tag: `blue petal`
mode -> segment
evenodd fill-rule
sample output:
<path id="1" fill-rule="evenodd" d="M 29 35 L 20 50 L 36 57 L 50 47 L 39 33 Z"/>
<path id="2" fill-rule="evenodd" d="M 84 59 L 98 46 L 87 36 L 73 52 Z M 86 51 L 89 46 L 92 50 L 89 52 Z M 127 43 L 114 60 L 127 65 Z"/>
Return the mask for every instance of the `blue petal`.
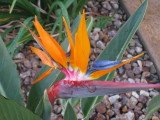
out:
<path id="1" fill-rule="evenodd" d="M 87 74 L 91 74 L 93 72 L 100 70 L 108 69 L 113 67 L 123 62 L 121 61 L 107 61 L 103 60 L 101 61 L 95 61 L 92 66 L 92 68 L 87 71 Z"/>

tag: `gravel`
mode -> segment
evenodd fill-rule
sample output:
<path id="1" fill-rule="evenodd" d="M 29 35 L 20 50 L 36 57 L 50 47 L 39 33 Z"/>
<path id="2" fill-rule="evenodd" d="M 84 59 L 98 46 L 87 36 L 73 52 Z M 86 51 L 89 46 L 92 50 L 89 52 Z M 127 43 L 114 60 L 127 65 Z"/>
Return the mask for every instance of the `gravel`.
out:
<path id="1" fill-rule="evenodd" d="M 148 91 L 142 90 L 138 92 L 134 92 L 115 95 L 104 96 L 104 99 L 97 105 L 90 118 L 90 120 L 141 120 L 145 118 L 146 114 L 146 107 L 149 100 L 160 93 L 156 90 L 152 89 Z M 108 23 L 108 27 L 103 29 L 99 28 L 94 28 L 90 35 L 91 48 L 90 65 L 95 61 L 97 57 L 105 48 L 111 40 L 116 34 L 120 27 L 124 24 L 127 19 L 127 17 L 124 11 L 119 4 L 117 0 L 106 0 L 92 1 L 90 0 L 85 7 L 86 12 L 92 12 L 96 13 L 100 15 L 110 16 L 114 16 L 112 22 Z M 135 35 L 130 42 L 129 45 L 124 54 L 123 59 L 130 58 L 143 52 L 145 53 L 145 55 L 132 62 L 125 65 L 117 70 L 114 77 L 113 81 L 121 82 L 140 83 L 138 82 L 145 83 L 158 83 L 158 77 L 156 69 L 148 54 L 144 49 L 137 35 Z M 17 64 L 18 68 L 17 68 L 21 78 L 21 86 L 24 97 L 25 103 L 28 96 L 28 92 L 31 87 L 31 83 L 35 78 L 36 75 L 42 66 L 42 64 L 38 57 L 30 51 L 29 46 L 32 45 L 36 46 L 36 43 L 31 42 L 27 45 L 18 53 L 14 56 L 14 60 Z M 53 107 L 52 120 L 63 120 L 62 105 L 61 107 L 60 103 L 58 99 Z M 75 110 L 77 114 L 79 120 L 81 120 L 83 116 L 78 106 Z M 151 120 L 159 120 L 160 115 L 158 112 L 152 116 Z"/>

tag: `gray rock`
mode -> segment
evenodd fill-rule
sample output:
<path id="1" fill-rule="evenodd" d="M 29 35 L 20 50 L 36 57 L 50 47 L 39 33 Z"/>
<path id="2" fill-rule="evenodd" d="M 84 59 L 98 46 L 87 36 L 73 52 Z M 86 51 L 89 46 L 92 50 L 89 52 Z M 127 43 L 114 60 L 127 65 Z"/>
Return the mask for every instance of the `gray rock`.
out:
<path id="1" fill-rule="evenodd" d="M 116 116 L 116 120 L 128 120 L 126 115 L 124 114 L 117 114 Z"/>
<path id="2" fill-rule="evenodd" d="M 21 73 L 20 72 L 20 77 L 23 79 L 27 77 L 31 76 L 31 71 L 29 69 L 28 71 Z"/>
<path id="3" fill-rule="evenodd" d="M 141 97 L 142 96 L 150 97 L 149 96 L 149 92 L 142 90 L 140 92 Z"/>
<path id="4" fill-rule="evenodd" d="M 153 74 L 155 74 L 157 72 L 155 66 L 153 64 L 150 68 L 150 72 Z"/>
<path id="5" fill-rule="evenodd" d="M 131 83 L 135 83 L 135 80 L 131 78 L 128 78 L 128 82 Z"/>
<path id="6" fill-rule="evenodd" d="M 101 103 L 99 103 L 96 107 L 97 112 L 100 113 L 105 113 L 106 112 L 106 108 L 105 104 Z"/>
<path id="7" fill-rule="evenodd" d="M 139 98 L 139 94 L 138 96 L 137 92 L 132 92 L 132 96 L 133 96 L 138 99 Z"/>
<path id="8" fill-rule="evenodd" d="M 135 49 L 138 54 L 140 54 L 142 52 L 142 48 L 140 47 L 136 47 Z"/>
<path id="9" fill-rule="evenodd" d="M 131 108 L 131 109 L 135 107 L 138 102 L 137 98 L 136 98 L 132 96 L 129 100 L 127 104 L 128 107 Z"/>
<path id="10" fill-rule="evenodd" d="M 151 97 L 155 97 L 155 96 L 159 95 L 159 92 L 155 90 L 153 90 L 149 93 Z"/>
<path id="11" fill-rule="evenodd" d="M 24 66 L 30 69 L 31 67 L 32 69 L 32 65 L 30 61 L 29 60 L 25 60 L 24 62 Z"/>
<path id="12" fill-rule="evenodd" d="M 14 57 L 14 59 L 21 59 L 25 58 L 24 54 L 20 52 L 21 53 L 17 53 Z"/>
<path id="13" fill-rule="evenodd" d="M 115 95 L 110 97 L 109 96 L 109 100 L 112 105 L 115 101 L 116 103 L 116 99 L 117 100 L 121 97 L 119 95 Z"/>
<path id="14" fill-rule="evenodd" d="M 111 5 L 107 2 L 109 1 L 104 1 L 106 2 L 102 2 L 102 5 L 105 9 L 110 10 L 112 9 Z"/>
<path id="15" fill-rule="evenodd" d="M 134 67 L 133 69 L 133 73 L 136 74 L 136 75 L 141 73 L 143 71 L 139 68 L 141 67 Z"/>
<path id="16" fill-rule="evenodd" d="M 135 120 L 135 116 L 133 112 L 129 111 L 130 112 L 126 113 L 127 120 Z"/>
<path id="17" fill-rule="evenodd" d="M 106 49 L 105 48 L 105 46 L 103 42 L 101 41 L 97 41 L 96 44 L 96 46 L 102 50 Z"/>
<path id="18" fill-rule="evenodd" d="M 149 61 L 145 61 L 144 64 L 144 66 L 149 67 L 151 67 L 153 64 L 153 62 Z"/>
<path id="19" fill-rule="evenodd" d="M 136 54 L 135 53 L 135 49 L 130 49 L 128 52 L 132 55 Z"/>
<path id="20" fill-rule="evenodd" d="M 116 11 L 119 7 L 120 6 L 116 3 L 113 3 L 112 6 Z"/>
<path id="21" fill-rule="evenodd" d="M 118 29 L 122 24 L 122 22 L 118 20 L 116 20 L 115 22 L 114 20 L 114 24 Z"/>
<path id="22" fill-rule="evenodd" d="M 101 31 L 101 29 L 99 28 L 94 28 L 93 33 L 95 33 L 95 34 Z"/>
<path id="23" fill-rule="evenodd" d="M 114 111 L 113 112 L 110 108 L 107 112 L 107 114 L 110 118 L 111 117 L 115 114 Z"/>

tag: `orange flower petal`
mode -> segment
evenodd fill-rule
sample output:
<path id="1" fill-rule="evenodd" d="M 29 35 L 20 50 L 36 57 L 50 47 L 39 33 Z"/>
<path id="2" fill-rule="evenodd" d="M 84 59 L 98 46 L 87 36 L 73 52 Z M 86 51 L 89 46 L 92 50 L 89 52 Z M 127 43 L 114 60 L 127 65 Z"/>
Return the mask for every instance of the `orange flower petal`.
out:
<path id="1" fill-rule="evenodd" d="M 52 72 L 54 68 L 51 68 L 45 72 L 38 78 L 34 81 L 31 83 L 34 84 L 40 81 L 47 76 Z"/>
<path id="2" fill-rule="evenodd" d="M 90 77 L 94 79 L 96 79 L 114 70 L 122 66 L 123 65 L 128 63 L 134 60 L 143 55 L 145 54 L 143 53 L 140 54 L 128 60 L 121 61 L 123 62 L 121 63 L 120 64 L 113 67 L 105 70 L 101 70 L 91 73 Z"/>
<path id="3" fill-rule="evenodd" d="M 61 47 L 54 38 L 51 37 L 43 28 L 38 21 L 37 17 L 35 17 L 35 21 L 33 22 L 35 27 L 36 27 L 37 30 L 40 36 L 41 40 L 41 42 L 43 46 L 49 54 L 55 61 L 59 63 L 65 67 L 67 67 L 67 58 L 65 53 Z"/>
<path id="4" fill-rule="evenodd" d="M 88 66 L 90 51 L 90 42 L 88 36 L 86 24 L 85 17 L 85 12 L 83 11 L 81 20 L 80 21 L 80 22 L 77 32 L 75 36 L 75 43 L 74 56 L 74 60 L 76 64 L 76 65 L 83 73 L 87 73 L 86 72 Z"/>
<path id="5" fill-rule="evenodd" d="M 39 56 L 39 57 L 42 61 L 42 63 L 51 67 L 55 67 L 55 66 L 53 62 L 46 53 L 34 47 L 30 47 L 33 52 L 38 56 Z"/>
<path id="6" fill-rule="evenodd" d="M 24 24 L 20 22 L 32 35 L 33 37 L 41 48 L 44 49 L 41 43 L 41 39 L 30 29 Z"/>
<path id="7" fill-rule="evenodd" d="M 73 64 L 74 58 L 74 45 L 72 35 L 70 30 L 68 26 L 64 17 L 62 18 L 64 23 L 67 34 L 70 45 L 71 51 L 70 49 L 71 53 L 70 58 L 70 63 Z"/>

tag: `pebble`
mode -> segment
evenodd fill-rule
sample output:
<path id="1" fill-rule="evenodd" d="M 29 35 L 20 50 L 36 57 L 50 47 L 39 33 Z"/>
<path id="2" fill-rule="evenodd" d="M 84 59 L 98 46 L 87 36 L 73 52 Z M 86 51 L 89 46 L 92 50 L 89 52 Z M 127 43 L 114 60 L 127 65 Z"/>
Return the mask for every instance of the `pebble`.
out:
<path id="1" fill-rule="evenodd" d="M 133 112 L 129 111 L 130 112 L 126 113 L 127 120 L 135 120 L 135 116 Z"/>
<path id="2" fill-rule="evenodd" d="M 128 52 L 132 55 L 136 54 L 135 53 L 135 49 L 130 49 Z"/>
<path id="3" fill-rule="evenodd" d="M 138 100 L 134 97 L 132 96 L 129 100 L 127 104 L 128 107 L 132 109 L 135 107 L 138 102 Z"/>
<path id="4" fill-rule="evenodd" d="M 155 90 L 152 90 L 150 93 L 151 98 L 152 97 L 156 97 L 155 96 L 159 95 L 159 92 Z"/>
<path id="5" fill-rule="evenodd" d="M 98 112 L 96 120 L 106 120 L 104 115 L 99 113 Z"/>
<path id="6" fill-rule="evenodd" d="M 149 97 L 149 92 L 142 90 L 140 90 L 140 95 L 143 96 Z"/>
<path id="7" fill-rule="evenodd" d="M 134 67 L 133 69 L 133 73 L 137 75 L 139 75 L 142 71 L 140 67 Z"/>
<path id="8" fill-rule="evenodd" d="M 130 47 L 135 47 L 135 43 L 136 44 L 134 40 L 132 39 L 129 44 Z"/>
<path id="9" fill-rule="evenodd" d="M 117 100 L 121 97 L 119 95 L 116 95 L 109 97 L 109 100 L 111 104 L 112 104 L 116 102 L 116 100 Z"/>
<path id="10" fill-rule="evenodd" d="M 115 114 L 113 110 L 109 109 L 109 111 L 108 109 L 106 114 L 110 117 L 111 117 Z"/>
<path id="11" fill-rule="evenodd" d="M 149 67 L 151 67 L 153 64 L 153 62 L 149 61 L 145 61 L 144 64 L 144 66 Z"/>
<path id="12" fill-rule="evenodd" d="M 104 50 L 105 48 L 105 46 L 103 42 L 102 41 L 98 41 L 97 40 L 96 45 L 99 49 Z"/>
<path id="13" fill-rule="evenodd" d="M 137 92 L 132 92 L 132 96 L 133 96 L 138 99 L 139 98 L 139 94 L 138 96 Z"/>
<path id="14" fill-rule="evenodd" d="M 33 68 L 32 67 L 31 62 L 29 60 L 25 60 L 24 62 L 24 66 L 28 68 L 29 69 Z"/>
<path id="15" fill-rule="evenodd" d="M 112 6 L 116 11 L 119 7 L 119 5 L 115 3 L 113 3 Z"/>
<path id="16" fill-rule="evenodd" d="M 99 103 L 96 107 L 97 112 L 100 113 L 105 113 L 106 111 L 106 107 L 104 103 Z"/>
<path id="17" fill-rule="evenodd" d="M 116 120 L 128 120 L 126 115 L 124 114 L 120 114 L 116 115 Z"/>
<path id="18" fill-rule="evenodd" d="M 90 36 L 91 40 L 98 41 L 99 39 L 99 34 L 97 33 L 94 33 L 90 34 Z"/>
<path id="19" fill-rule="evenodd" d="M 151 73 L 154 74 L 157 72 L 155 66 L 153 65 L 151 65 L 150 70 Z"/>
<path id="20" fill-rule="evenodd" d="M 136 47 L 135 49 L 138 54 L 140 54 L 142 52 L 142 48 L 140 47 Z"/>
<path id="21" fill-rule="evenodd" d="M 107 9 L 107 10 L 111 10 L 112 8 L 110 4 L 109 5 L 108 1 L 104 1 L 106 2 L 102 2 L 103 7 Z"/>
<path id="22" fill-rule="evenodd" d="M 135 80 L 131 78 L 128 78 L 128 82 L 131 83 L 135 83 Z"/>
<path id="23" fill-rule="evenodd" d="M 17 53 L 14 57 L 14 59 L 21 59 L 25 58 L 24 54 L 20 52 L 21 53 Z"/>
<path id="24" fill-rule="evenodd" d="M 151 120 L 160 120 L 160 118 L 156 117 L 158 116 L 153 116 Z"/>
<path id="25" fill-rule="evenodd" d="M 60 106 L 56 105 L 53 106 L 53 111 L 57 114 L 61 113 L 62 109 Z"/>
<path id="26" fill-rule="evenodd" d="M 29 85 L 30 83 L 30 77 L 26 77 L 24 81 L 24 83 L 25 85 Z"/>
<path id="27" fill-rule="evenodd" d="M 29 69 L 28 71 L 21 73 L 20 72 L 20 77 L 23 79 L 27 77 L 31 76 L 31 71 Z"/>
<path id="28" fill-rule="evenodd" d="M 83 118 L 83 117 L 82 113 L 78 113 L 77 116 L 77 118 L 82 120 Z"/>
<path id="29" fill-rule="evenodd" d="M 97 34 L 97 33 L 101 31 L 101 29 L 99 28 L 94 28 L 93 33 Z"/>
<path id="30" fill-rule="evenodd" d="M 118 29 L 122 24 L 122 22 L 118 20 L 116 20 L 115 22 L 114 20 L 114 24 Z"/>
<path id="31" fill-rule="evenodd" d="M 128 107 L 126 105 L 122 107 L 122 112 L 125 113 L 128 111 Z"/>

